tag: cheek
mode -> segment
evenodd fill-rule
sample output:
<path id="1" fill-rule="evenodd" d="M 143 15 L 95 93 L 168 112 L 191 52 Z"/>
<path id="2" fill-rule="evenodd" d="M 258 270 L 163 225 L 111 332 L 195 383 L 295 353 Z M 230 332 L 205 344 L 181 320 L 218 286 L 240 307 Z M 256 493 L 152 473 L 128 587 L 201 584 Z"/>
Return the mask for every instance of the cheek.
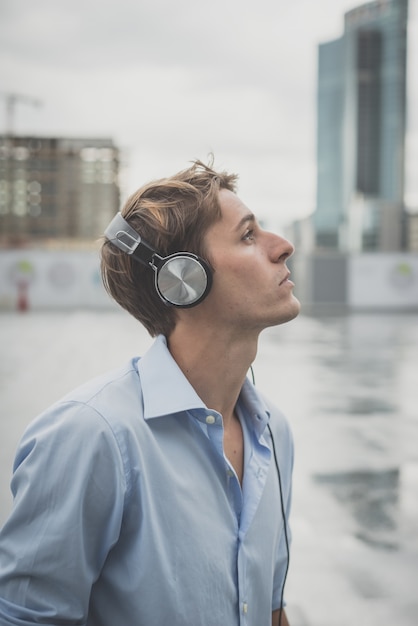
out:
<path id="1" fill-rule="evenodd" d="M 266 261 L 262 254 L 256 254 L 253 248 L 249 248 L 242 253 L 232 258 L 230 254 L 223 254 L 218 250 L 216 256 L 212 261 L 214 269 L 213 282 L 213 289 L 225 297 L 229 295 L 231 299 L 237 292 L 248 296 L 264 288 L 271 282 L 271 272 L 268 271 Z"/>
<path id="2" fill-rule="evenodd" d="M 247 264 L 244 268 L 242 265 L 229 265 L 228 267 L 224 267 L 215 274 L 215 282 L 219 282 L 219 287 L 224 291 L 235 291 L 236 289 L 248 291 L 254 288 L 255 284 L 260 283 L 260 277 L 256 278 L 256 274 L 253 267 Z"/>
<path id="3" fill-rule="evenodd" d="M 247 254 L 242 254 L 238 257 L 232 258 L 228 255 L 218 257 L 217 262 L 214 266 L 216 271 L 226 276 L 236 279 L 242 280 L 251 275 L 261 275 L 266 266 L 263 257 L 259 254 L 255 254 L 249 248 Z"/>
<path id="4" fill-rule="evenodd" d="M 216 292 L 223 307 L 225 307 L 230 311 L 234 310 L 244 313 L 249 311 L 255 305 L 259 307 L 264 296 L 265 288 L 263 293 L 263 281 L 259 275 L 254 275 L 251 268 L 247 268 L 243 273 L 242 269 L 230 268 L 227 273 L 219 282 L 219 287 Z"/>

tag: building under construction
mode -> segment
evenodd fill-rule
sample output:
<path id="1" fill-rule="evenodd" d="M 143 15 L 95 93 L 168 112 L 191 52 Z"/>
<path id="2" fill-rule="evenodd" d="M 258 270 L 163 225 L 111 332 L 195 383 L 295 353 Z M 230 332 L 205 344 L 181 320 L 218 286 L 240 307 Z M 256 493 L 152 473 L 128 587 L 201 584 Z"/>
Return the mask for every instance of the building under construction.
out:
<path id="1" fill-rule="evenodd" d="M 0 245 L 6 247 L 55 238 L 82 239 L 86 240 L 98 238 L 118 208 L 120 199 L 119 178 L 119 151 L 110 138 L 62 138 L 19 136 L 8 134 L 0 137 Z"/>

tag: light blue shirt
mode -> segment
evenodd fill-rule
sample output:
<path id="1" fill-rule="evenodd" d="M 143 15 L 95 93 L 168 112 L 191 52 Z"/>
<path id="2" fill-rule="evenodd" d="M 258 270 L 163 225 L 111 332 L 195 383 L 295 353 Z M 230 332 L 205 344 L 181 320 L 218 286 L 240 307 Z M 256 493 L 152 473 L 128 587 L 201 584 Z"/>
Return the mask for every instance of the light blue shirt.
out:
<path id="1" fill-rule="evenodd" d="M 84 385 L 50 408 L 29 426 L 17 451 L 12 482 L 14 508 L 0 535 L 0 625 L 4 625 L 173 626 L 271 626 L 271 612 L 279 607 L 287 556 L 280 500 L 279 484 L 266 423 L 270 421 L 279 460 L 286 516 L 290 510 L 293 445 L 289 426 L 280 412 L 269 406 L 247 379 L 236 407 L 244 435 L 244 475 L 242 488 L 223 451 L 222 415 L 205 406 L 170 355 L 164 337 L 159 337 L 142 359 L 134 358 L 127 366 Z"/>

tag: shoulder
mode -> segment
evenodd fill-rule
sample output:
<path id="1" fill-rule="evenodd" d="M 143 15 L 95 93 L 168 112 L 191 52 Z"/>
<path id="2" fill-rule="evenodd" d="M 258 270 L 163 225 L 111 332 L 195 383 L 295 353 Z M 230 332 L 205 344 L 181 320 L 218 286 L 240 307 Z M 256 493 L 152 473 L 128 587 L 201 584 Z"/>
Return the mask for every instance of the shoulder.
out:
<path id="1" fill-rule="evenodd" d="M 85 419 L 86 415 L 95 416 L 108 424 L 110 428 L 116 427 L 118 420 L 128 420 L 135 416 L 136 420 L 141 407 L 141 387 L 137 369 L 138 358 L 134 358 L 124 365 L 91 380 L 72 391 L 56 403 L 47 411 L 56 415 L 66 412 L 74 416 L 79 413 L 83 414 Z"/>
<path id="2" fill-rule="evenodd" d="M 101 399 L 120 394 L 125 395 L 128 389 L 138 389 L 139 385 L 139 381 L 137 369 L 137 363 L 140 357 L 135 357 L 122 366 L 92 379 L 80 386 L 74 389 L 59 400 L 57 404 L 68 402 L 79 402 L 93 406 L 100 406 Z"/>
<path id="3" fill-rule="evenodd" d="M 32 421 L 26 429 L 21 440 L 15 464 L 19 463 L 19 457 L 26 457 L 28 453 L 36 447 L 55 452 L 54 456 L 65 449 L 79 450 L 92 453 L 96 449 L 105 449 L 114 456 L 125 456 L 126 440 L 124 433 L 133 420 L 137 420 L 141 413 L 141 389 L 136 367 L 137 359 L 133 359 L 125 365 L 91 380 L 72 391 L 44 411 Z"/>

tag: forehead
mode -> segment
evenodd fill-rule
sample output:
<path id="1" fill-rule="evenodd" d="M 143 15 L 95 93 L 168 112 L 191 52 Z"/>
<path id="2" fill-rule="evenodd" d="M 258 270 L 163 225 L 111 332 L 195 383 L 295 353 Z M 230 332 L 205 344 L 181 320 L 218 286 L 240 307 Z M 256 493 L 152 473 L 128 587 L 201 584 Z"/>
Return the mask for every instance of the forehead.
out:
<path id="1" fill-rule="evenodd" d="M 212 228 L 216 228 L 217 227 L 223 230 L 232 231 L 238 230 L 243 225 L 247 222 L 255 219 L 253 214 L 235 193 L 225 189 L 221 189 L 219 193 L 219 201 L 221 212 L 221 217 L 219 221 L 214 224 Z"/>

